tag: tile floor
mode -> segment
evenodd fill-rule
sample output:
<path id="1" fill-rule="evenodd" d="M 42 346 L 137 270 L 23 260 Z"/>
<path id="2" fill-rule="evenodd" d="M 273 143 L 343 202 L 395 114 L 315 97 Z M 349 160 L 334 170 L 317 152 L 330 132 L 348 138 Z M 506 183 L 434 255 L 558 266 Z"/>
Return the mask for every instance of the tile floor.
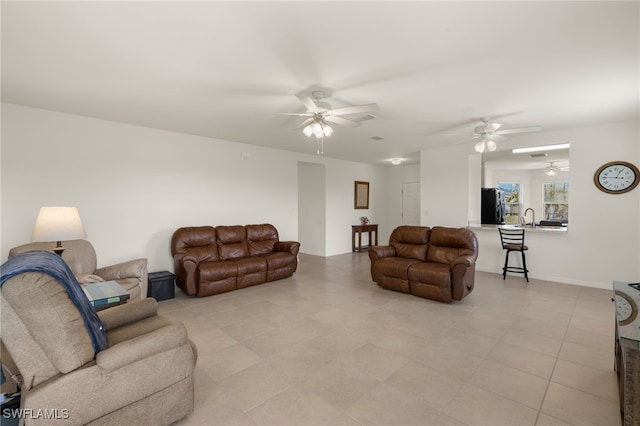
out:
<path id="1" fill-rule="evenodd" d="M 527 284 L 521 276 L 508 277 L 505 282 L 500 275 L 477 272 L 475 291 L 462 301 L 444 304 L 382 289 L 370 280 L 368 254 L 356 253 L 325 258 L 301 254 L 298 272 L 291 278 L 206 298 L 188 298 L 177 288 L 175 299 L 160 302 L 160 313 L 184 323 L 198 347 L 199 357 L 195 371 L 195 411 L 178 425 L 457 425 L 461 426 L 570 425 L 620 426 L 616 373 L 613 369 L 613 310 L 610 291 L 534 280 Z"/>

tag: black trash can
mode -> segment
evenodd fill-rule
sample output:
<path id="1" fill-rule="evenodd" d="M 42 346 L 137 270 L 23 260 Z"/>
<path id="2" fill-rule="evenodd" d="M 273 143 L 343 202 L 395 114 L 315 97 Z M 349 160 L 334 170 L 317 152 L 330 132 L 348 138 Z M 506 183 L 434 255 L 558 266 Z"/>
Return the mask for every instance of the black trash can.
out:
<path id="1" fill-rule="evenodd" d="M 148 274 L 148 287 L 147 296 L 152 297 L 159 301 L 175 298 L 175 275 L 167 271 L 161 271 L 159 272 L 152 272 Z"/>

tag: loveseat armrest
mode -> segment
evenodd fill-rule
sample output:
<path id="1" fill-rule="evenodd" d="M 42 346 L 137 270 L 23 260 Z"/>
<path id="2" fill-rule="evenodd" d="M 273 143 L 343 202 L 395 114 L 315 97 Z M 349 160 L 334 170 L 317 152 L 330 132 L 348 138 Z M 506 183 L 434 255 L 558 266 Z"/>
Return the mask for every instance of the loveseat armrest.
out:
<path id="1" fill-rule="evenodd" d="M 143 279 L 147 271 L 147 258 L 141 258 L 105 267 L 99 268 L 93 273 L 99 276 L 106 280 L 116 280 L 128 278 L 137 278 L 141 280 Z"/>
<path id="2" fill-rule="evenodd" d="M 472 266 L 475 262 L 476 256 L 472 255 L 466 255 L 464 256 L 460 256 L 456 258 L 451 262 L 451 266 L 452 268 L 456 266 L 457 265 L 463 265 L 467 267 L 468 267 Z"/>
<path id="3" fill-rule="evenodd" d="M 130 302 L 97 312 L 98 315 L 105 325 L 106 330 L 112 330 L 116 328 L 142 320 L 149 317 L 157 315 L 157 301 L 152 298 L 146 298 L 144 299 Z"/>
<path id="4" fill-rule="evenodd" d="M 396 251 L 394 247 L 390 246 L 370 246 L 368 250 L 369 256 L 372 262 L 387 257 L 396 257 Z"/>
<path id="5" fill-rule="evenodd" d="M 176 323 L 162 327 L 144 335 L 117 344 L 105 350 L 98 353 L 96 357 L 96 363 L 99 368 L 109 371 L 115 370 L 160 353 L 188 344 L 187 331 L 183 324 Z"/>
<path id="6" fill-rule="evenodd" d="M 299 251 L 300 246 L 300 242 L 290 241 L 279 241 L 277 242 L 276 242 L 274 247 L 274 251 L 281 252 L 287 252 L 292 254 L 296 257 Z"/>

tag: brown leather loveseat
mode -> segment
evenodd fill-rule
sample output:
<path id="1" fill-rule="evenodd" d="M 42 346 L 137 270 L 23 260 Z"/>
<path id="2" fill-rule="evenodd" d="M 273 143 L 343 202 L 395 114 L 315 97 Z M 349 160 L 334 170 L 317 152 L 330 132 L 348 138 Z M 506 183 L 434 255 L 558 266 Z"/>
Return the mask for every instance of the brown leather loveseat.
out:
<path id="1" fill-rule="evenodd" d="M 392 232 L 388 246 L 370 246 L 369 251 L 372 279 L 381 287 L 447 303 L 453 300 L 460 300 L 474 289 L 475 264 L 478 253 L 478 243 L 475 234 L 470 230 L 463 228 L 400 226 Z"/>
<path id="2" fill-rule="evenodd" d="M 287 241 L 280 241 L 276 228 L 269 224 L 254 225 L 184 227 L 175 231 L 172 238 L 171 247 L 177 284 L 187 295 L 206 296 L 217 294 L 289 277 L 297 270 L 297 257 L 300 246 L 299 242 Z"/>

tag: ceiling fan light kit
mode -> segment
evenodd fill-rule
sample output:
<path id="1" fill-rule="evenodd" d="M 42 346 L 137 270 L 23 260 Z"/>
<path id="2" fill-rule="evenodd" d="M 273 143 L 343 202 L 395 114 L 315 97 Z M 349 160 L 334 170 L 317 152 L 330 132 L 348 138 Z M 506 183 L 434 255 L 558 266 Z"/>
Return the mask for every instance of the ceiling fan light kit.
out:
<path id="1" fill-rule="evenodd" d="M 488 139 L 483 139 L 483 140 L 477 143 L 476 144 L 474 148 L 476 152 L 481 153 L 491 151 L 495 151 L 497 147 L 495 141 Z"/>
<path id="2" fill-rule="evenodd" d="M 325 136 L 329 137 L 333 134 L 333 130 L 330 126 L 323 122 L 318 120 L 304 127 L 303 132 L 305 136 L 309 137 L 313 135 L 318 139 L 319 139 Z"/>

